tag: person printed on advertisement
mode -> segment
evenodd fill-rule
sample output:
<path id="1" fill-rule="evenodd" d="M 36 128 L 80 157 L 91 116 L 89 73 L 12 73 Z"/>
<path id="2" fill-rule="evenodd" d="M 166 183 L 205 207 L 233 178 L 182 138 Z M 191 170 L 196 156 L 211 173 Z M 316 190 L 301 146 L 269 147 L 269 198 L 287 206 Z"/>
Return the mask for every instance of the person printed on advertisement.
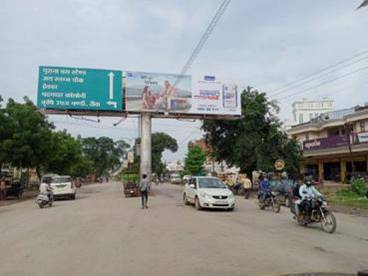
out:
<path id="1" fill-rule="evenodd" d="M 153 109 L 155 106 L 156 101 L 156 97 L 152 94 L 151 88 L 149 86 L 145 86 L 143 90 L 142 97 L 142 101 L 143 109 Z"/>
<path id="2" fill-rule="evenodd" d="M 160 109 L 171 109 L 170 99 L 177 96 L 177 92 L 176 88 L 172 86 L 168 80 L 165 80 L 164 85 L 164 89 L 161 91 L 159 100 L 157 106 Z"/>

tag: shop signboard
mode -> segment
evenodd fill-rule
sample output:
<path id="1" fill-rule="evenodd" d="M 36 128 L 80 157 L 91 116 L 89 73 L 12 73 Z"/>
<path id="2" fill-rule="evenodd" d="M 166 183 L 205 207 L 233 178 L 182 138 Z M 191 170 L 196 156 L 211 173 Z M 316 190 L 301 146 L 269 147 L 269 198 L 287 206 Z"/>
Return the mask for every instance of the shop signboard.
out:
<path id="1" fill-rule="evenodd" d="M 362 133 L 357 133 L 358 142 L 361 143 L 367 143 L 368 141 L 368 132 L 360 132 Z"/>
<path id="2" fill-rule="evenodd" d="M 343 146 L 347 146 L 348 144 L 348 140 L 346 136 L 332 136 L 330 137 L 317 139 L 306 141 L 303 142 L 303 150 L 306 151 L 322 150 L 323 149 L 333 148 Z"/>

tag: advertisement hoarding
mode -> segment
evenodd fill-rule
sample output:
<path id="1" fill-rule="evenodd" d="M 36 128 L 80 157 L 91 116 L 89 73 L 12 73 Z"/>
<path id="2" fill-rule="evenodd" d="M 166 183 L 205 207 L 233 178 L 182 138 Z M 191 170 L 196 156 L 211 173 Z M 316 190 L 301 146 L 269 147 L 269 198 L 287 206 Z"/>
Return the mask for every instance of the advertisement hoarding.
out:
<path id="1" fill-rule="evenodd" d="M 47 66 L 40 66 L 39 71 L 38 93 L 37 104 L 38 107 L 44 109 L 69 110 L 119 111 L 123 111 L 123 85 L 122 72 L 114 70 L 91 69 Z"/>
<path id="2" fill-rule="evenodd" d="M 126 72 L 125 77 L 126 83 L 125 87 L 126 95 L 126 110 L 128 111 L 161 112 L 188 113 L 191 107 L 191 76 L 188 75 L 180 76 L 173 74 L 147 73 L 143 72 Z M 179 77 L 181 79 L 176 87 L 173 86 L 177 81 Z"/>
<path id="3" fill-rule="evenodd" d="M 214 76 L 205 76 L 196 79 L 193 83 L 192 91 L 192 107 L 190 111 L 191 114 L 202 114 L 225 115 L 241 115 L 240 93 L 241 92 L 238 86 L 234 83 L 224 81 Z"/>
<path id="4" fill-rule="evenodd" d="M 224 115 L 241 115 L 240 92 L 237 84 L 225 82 L 213 76 L 205 76 L 196 79 L 192 83 L 192 77 L 187 75 L 181 76 L 173 74 L 145 73 L 146 72 L 125 72 L 126 111 L 142 112 L 163 112 L 193 114 Z"/>

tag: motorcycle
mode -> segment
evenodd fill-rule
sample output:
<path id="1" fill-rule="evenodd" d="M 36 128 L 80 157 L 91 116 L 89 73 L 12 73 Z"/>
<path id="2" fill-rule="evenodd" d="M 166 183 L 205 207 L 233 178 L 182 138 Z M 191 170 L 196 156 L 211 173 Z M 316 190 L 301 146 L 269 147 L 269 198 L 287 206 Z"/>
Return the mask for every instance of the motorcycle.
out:
<path id="1" fill-rule="evenodd" d="M 52 198 L 50 201 L 50 197 L 47 195 L 43 194 L 39 194 L 36 199 L 36 202 L 39 207 L 42 208 L 48 205 L 50 207 L 52 207 L 53 202 Z"/>
<path id="2" fill-rule="evenodd" d="M 294 218 L 299 225 L 306 226 L 312 223 L 321 223 L 321 228 L 326 232 L 331 234 L 335 232 L 336 228 L 336 219 L 333 213 L 328 209 L 328 205 L 326 200 L 321 197 L 316 198 L 308 198 L 304 200 L 303 206 L 300 206 L 300 215 L 296 216 L 295 208 L 291 208 L 291 212 L 295 214 Z"/>
<path id="3" fill-rule="evenodd" d="M 266 192 L 266 195 L 264 195 L 260 192 L 258 195 L 258 199 L 259 207 L 262 211 L 263 210 L 267 207 L 271 207 L 273 211 L 273 212 L 278 213 L 280 212 L 280 204 L 277 197 L 278 195 L 278 193 L 273 191 L 268 191 L 270 192 Z"/>

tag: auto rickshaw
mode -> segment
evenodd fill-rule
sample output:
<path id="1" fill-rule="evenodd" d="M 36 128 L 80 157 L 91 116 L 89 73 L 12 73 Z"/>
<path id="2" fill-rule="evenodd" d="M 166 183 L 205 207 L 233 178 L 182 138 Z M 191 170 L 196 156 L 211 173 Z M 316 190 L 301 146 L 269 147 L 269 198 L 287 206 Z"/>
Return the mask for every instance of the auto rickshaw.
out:
<path id="1" fill-rule="evenodd" d="M 123 179 L 123 185 L 125 197 L 134 197 L 139 196 L 139 189 L 138 184 L 139 178 L 137 174 L 133 173 L 125 173 L 127 174 L 123 174 L 122 181 Z"/>

